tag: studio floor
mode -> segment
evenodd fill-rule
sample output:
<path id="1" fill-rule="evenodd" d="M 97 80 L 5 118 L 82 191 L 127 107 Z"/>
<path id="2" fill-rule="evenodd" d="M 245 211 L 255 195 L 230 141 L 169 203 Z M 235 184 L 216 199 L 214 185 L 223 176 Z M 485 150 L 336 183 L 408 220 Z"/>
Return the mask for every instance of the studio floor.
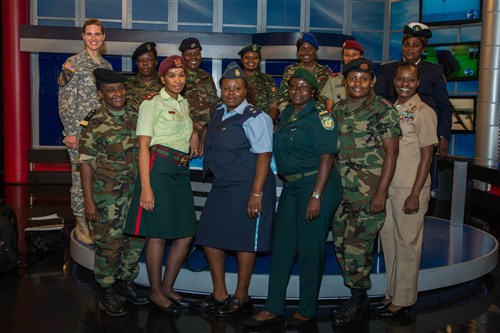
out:
<path id="1" fill-rule="evenodd" d="M 308 332 L 454 332 L 467 333 L 500 332 L 500 271 L 499 266 L 491 273 L 472 281 L 453 286 L 420 293 L 418 302 L 412 309 L 411 315 L 399 321 L 383 321 L 372 314 L 355 326 L 340 329 L 333 327 L 328 316 L 329 309 L 340 300 L 320 301 L 317 319 L 303 327 L 292 329 L 286 327 L 284 323 L 255 330 L 246 329 L 240 322 L 243 317 L 220 319 L 209 314 L 188 309 L 177 317 L 168 317 L 149 306 L 135 306 L 127 303 L 128 314 L 123 317 L 113 318 L 102 313 L 97 306 L 99 298 L 98 290 L 91 271 L 72 261 L 68 248 L 46 254 L 28 254 L 24 257 L 26 268 L 15 271 L 0 273 L 0 333 L 21 332 L 163 332 L 184 332 L 188 333 L 205 332 L 229 333 L 236 332 Z M 28 217 L 57 213 L 65 219 L 68 232 L 75 226 L 69 205 L 68 186 L 3 186 L 4 198 L 13 200 L 18 215 L 20 228 L 24 229 Z M 469 217 L 468 223 L 490 232 L 499 240 L 500 234 L 500 223 L 494 219 Z M 295 301 L 287 303 L 287 313 L 291 314 L 298 306 Z M 264 302 L 257 300 L 254 309 L 255 313 L 262 307 Z M 187 298 L 197 299 L 202 296 L 184 293 Z"/>

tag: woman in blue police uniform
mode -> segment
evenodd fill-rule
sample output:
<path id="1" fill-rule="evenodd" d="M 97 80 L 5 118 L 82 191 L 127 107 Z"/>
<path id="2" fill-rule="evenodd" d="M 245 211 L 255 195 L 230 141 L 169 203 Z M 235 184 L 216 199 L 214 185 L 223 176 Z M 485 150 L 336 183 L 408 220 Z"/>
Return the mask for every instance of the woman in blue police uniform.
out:
<path id="1" fill-rule="evenodd" d="M 231 62 L 224 72 L 220 82 L 222 104 L 218 104 L 211 118 L 205 138 L 204 147 L 205 155 L 203 165 L 204 177 L 210 169 L 214 177 L 211 189 L 200 219 L 195 243 L 202 246 L 209 265 L 213 284 L 213 294 L 193 306 L 203 310 L 214 309 L 214 314 L 222 317 L 231 315 L 235 313 L 251 311 L 253 305 L 248 290 L 257 252 L 270 250 L 276 198 L 276 189 L 274 175 L 270 170 L 270 162 L 272 154 L 272 134 L 273 124 L 271 119 L 266 113 L 246 101 L 247 85 L 243 71 L 236 63 Z M 236 251 L 238 267 L 238 283 L 233 297 L 229 297 L 225 282 L 225 251 Z"/>
<path id="2" fill-rule="evenodd" d="M 292 75 L 288 83 L 289 96 L 292 103 L 283 110 L 280 122 L 273 139 L 273 151 L 276 161 L 278 172 L 284 181 L 284 185 L 279 201 L 276 224 L 273 234 L 272 259 L 269 278 L 268 297 L 264 310 L 255 316 L 242 321 L 247 326 L 259 326 L 280 321 L 285 310 L 286 290 L 297 255 L 300 281 L 300 297 L 298 310 L 287 321 L 288 326 L 302 325 L 310 321 L 316 314 L 318 297 L 323 274 L 326 256 L 326 243 L 329 227 L 342 196 L 342 190 L 338 173 L 333 168 L 334 159 L 337 152 L 337 130 L 336 121 L 322 103 L 318 103 L 315 98 L 319 93 L 319 85 L 313 73 L 299 67 Z"/>

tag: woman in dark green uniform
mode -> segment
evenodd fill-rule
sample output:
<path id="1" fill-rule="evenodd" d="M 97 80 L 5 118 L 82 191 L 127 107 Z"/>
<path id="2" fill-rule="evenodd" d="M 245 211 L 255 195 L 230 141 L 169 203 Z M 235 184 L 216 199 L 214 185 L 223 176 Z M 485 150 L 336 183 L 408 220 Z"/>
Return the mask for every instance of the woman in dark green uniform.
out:
<path id="1" fill-rule="evenodd" d="M 273 232 L 272 259 L 268 290 L 268 297 L 264 311 L 242 322 L 248 326 L 257 326 L 280 321 L 285 309 L 286 291 L 296 256 L 298 260 L 300 284 L 300 292 L 299 309 L 287 321 L 288 326 L 297 326 L 307 323 L 316 315 L 317 303 L 326 257 L 326 241 L 329 227 L 342 196 L 342 190 L 338 173 L 332 169 L 335 155 L 337 154 L 337 128 L 335 120 L 322 103 L 318 103 L 314 97 L 320 92 L 317 80 L 310 71 L 298 68 L 288 82 L 289 97 L 292 102 L 282 113 L 281 120 L 273 138 L 273 151 L 278 171 L 284 183 L 278 206 L 276 226 Z"/>

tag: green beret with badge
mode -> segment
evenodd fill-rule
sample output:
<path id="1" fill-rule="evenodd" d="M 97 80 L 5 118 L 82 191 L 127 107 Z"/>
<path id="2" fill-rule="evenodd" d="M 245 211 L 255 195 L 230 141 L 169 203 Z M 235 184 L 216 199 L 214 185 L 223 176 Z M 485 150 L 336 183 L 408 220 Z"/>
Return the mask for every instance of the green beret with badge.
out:
<path id="1" fill-rule="evenodd" d="M 260 52 L 262 48 L 263 47 L 257 44 L 250 44 L 252 45 L 248 45 L 242 48 L 238 53 L 242 58 L 244 54 L 248 52 L 255 52 L 259 53 L 259 58 L 261 55 L 261 53 Z"/>

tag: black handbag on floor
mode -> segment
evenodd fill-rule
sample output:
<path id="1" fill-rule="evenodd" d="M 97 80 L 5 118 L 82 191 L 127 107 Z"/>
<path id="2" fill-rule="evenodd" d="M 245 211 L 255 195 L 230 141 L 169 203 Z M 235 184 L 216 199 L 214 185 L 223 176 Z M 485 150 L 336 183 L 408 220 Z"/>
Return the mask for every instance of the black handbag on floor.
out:
<path id="1" fill-rule="evenodd" d="M 12 270 L 17 267 L 20 263 L 18 243 L 18 227 L 15 213 L 12 207 L 1 202 L 0 203 L 0 272 Z"/>

